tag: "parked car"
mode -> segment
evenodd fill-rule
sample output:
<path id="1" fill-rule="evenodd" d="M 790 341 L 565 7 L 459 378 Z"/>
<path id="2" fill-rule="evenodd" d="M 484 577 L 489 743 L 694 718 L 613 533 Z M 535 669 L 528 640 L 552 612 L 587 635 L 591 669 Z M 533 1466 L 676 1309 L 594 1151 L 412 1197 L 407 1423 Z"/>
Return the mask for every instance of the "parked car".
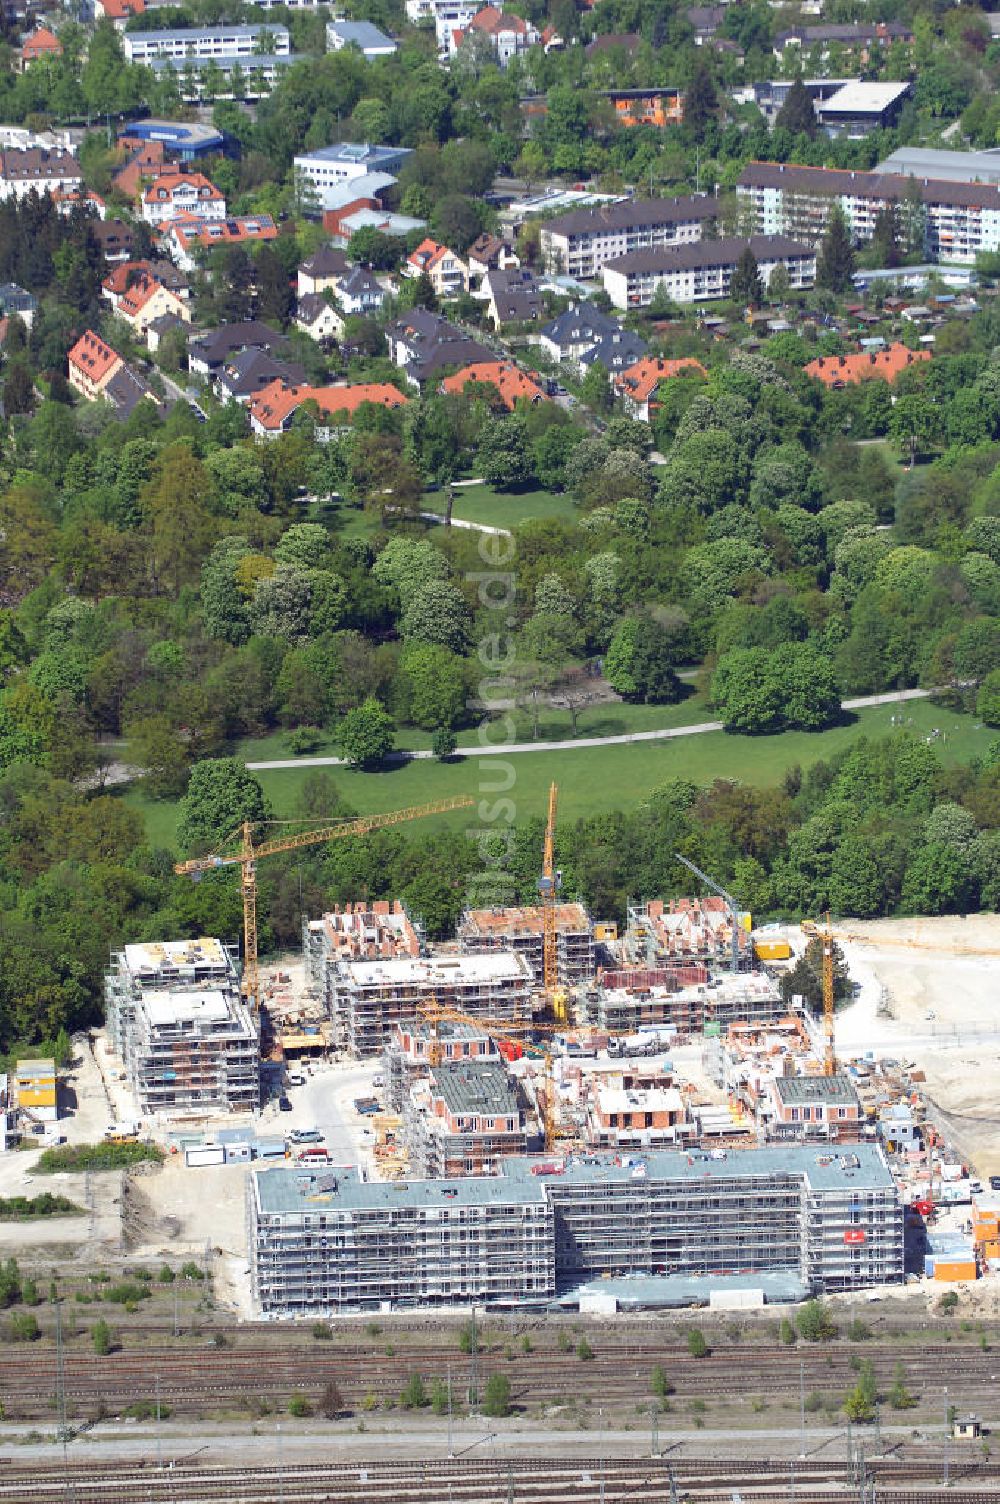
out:
<path id="1" fill-rule="evenodd" d="M 290 1143 L 297 1144 L 320 1143 L 324 1137 L 316 1128 L 299 1128 L 291 1130 L 288 1136 Z"/>
<path id="2" fill-rule="evenodd" d="M 292 1103 L 286 1095 L 282 1094 L 278 1100 L 278 1107 L 281 1112 L 292 1112 Z"/>

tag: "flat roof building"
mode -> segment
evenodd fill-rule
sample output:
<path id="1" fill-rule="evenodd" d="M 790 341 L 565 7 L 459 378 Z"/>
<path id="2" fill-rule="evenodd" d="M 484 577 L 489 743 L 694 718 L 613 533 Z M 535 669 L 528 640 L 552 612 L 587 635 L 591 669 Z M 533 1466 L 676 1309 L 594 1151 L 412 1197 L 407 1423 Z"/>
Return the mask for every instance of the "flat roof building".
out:
<path id="1" fill-rule="evenodd" d="M 434 999 L 438 1005 L 476 1017 L 489 1017 L 507 1020 L 528 1018 L 534 974 L 523 956 L 498 949 L 458 955 L 400 956 L 374 960 L 334 959 L 328 970 L 327 1000 L 337 1043 L 361 1058 L 380 1054 L 390 1040 L 395 1024 L 413 1019 L 420 1004 Z"/>
<path id="2" fill-rule="evenodd" d="M 305 919 L 303 926 L 303 944 L 307 981 L 311 991 L 332 1011 L 331 969 L 336 960 L 371 960 L 420 955 L 425 950 L 425 939 L 422 929 L 415 925 L 400 901 L 376 900 L 338 906 L 317 919 Z"/>
<path id="3" fill-rule="evenodd" d="M 112 965 L 104 980 L 108 1033 L 124 1065 L 128 1081 L 141 1116 L 173 1118 L 259 1110 L 260 1046 L 258 1025 L 242 997 L 233 953 L 215 938 L 128 946 L 112 957 Z"/>
<path id="4" fill-rule="evenodd" d="M 614 1032 L 627 1032 L 648 1027 L 674 1025 L 680 1034 L 689 1035 L 720 1031 L 737 1022 L 765 1023 L 782 1018 L 789 1012 L 774 981 L 764 973 L 721 974 L 690 985 L 682 985 L 684 972 L 673 973 L 668 969 L 651 971 L 631 970 L 603 973 L 587 1009 L 593 1009 L 597 1026 Z"/>
<path id="5" fill-rule="evenodd" d="M 14 1067 L 13 1074 L 17 1108 L 27 1119 L 45 1122 L 57 1121 L 58 1115 L 58 1091 L 55 1061 L 51 1057 L 20 1059 Z"/>
<path id="6" fill-rule="evenodd" d="M 939 181 L 951 181 L 966 184 L 979 183 L 1000 186 L 1000 149 L 995 148 L 976 151 L 966 151 L 910 146 L 898 147 L 874 168 L 876 174 L 900 175 Z"/>
<path id="7" fill-rule="evenodd" d="M 254 1298 L 264 1313 L 288 1316 L 428 1306 L 547 1304 L 556 1294 L 601 1276 L 793 1273 L 811 1291 L 849 1290 L 903 1279 L 903 1219 L 897 1188 L 881 1149 L 863 1144 L 841 1153 L 796 1145 L 730 1151 L 653 1151 L 636 1158 L 590 1154 L 558 1163 L 505 1159 L 501 1176 L 372 1184 L 353 1171 L 322 1174 L 282 1168 L 253 1170 L 248 1183 L 249 1248 Z"/>
<path id="8" fill-rule="evenodd" d="M 544 978 L 544 911 L 540 905 L 520 907 L 503 907 L 467 910 L 462 914 L 457 931 L 461 946 L 465 952 L 500 949 L 512 951 L 524 958 L 531 968 L 536 984 L 540 986 Z M 593 923 L 585 907 L 576 901 L 555 905 L 558 980 L 561 986 L 572 986 L 589 981 L 594 976 L 595 962 Z"/>
<path id="9" fill-rule="evenodd" d="M 770 1080 L 760 1108 L 760 1116 L 772 1136 L 799 1138 L 814 1136 L 831 1137 L 856 1136 L 864 1119 L 858 1094 L 849 1076 L 840 1072 L 830 1075 L 777 1075 Z"/>
<path id="10" fill-rule="evenodd" d="M 189 161 L 205 155 L 222 153 L 225 139 L 222 133 L 207 124 L 146 119 L 132 122 L 118 134 L 119 143 L 126 146 L 157 141 L 179 161 Z"/>
<path id="11" fill-rule="evenodd" d="M 857 80 L 846 83 L 828 98 L 817 102 L 815 106 L 819 122 L 829 136 L 862 139 L 874 130 L 891 128 L 897 123 L 904 104 L 911 94 L 913 88 L 909 82 L 873 82 Z"/>
<path id="12" fill-rule="evenodd" d="M 442 1064 L 431 1069 L 426 1077 L 413 1081 L 403 1112 L 403 1142 L 414 1177 L 435 1179 L 477 1175 L 499 1175 L 504 1156 L 524 1155 L 529 1148 L 526 1116 L 516 1083 L 498 1058 Z"/>
<path id="13" fill-rule="evenodd" d="M 189 61 L 195 66 L 210 61 L 241 59 L 245 66 L 256 67 L 256 61 L 266 62 L 268 57 L 290 55 L 290 36 L 286 27 L 271 24 L 245 26 L 237 25 L 202 28 L 124 32 L 122 40 L 126 61 L 149 65 L 155 59 L 171 58 Z M 266 41 L 268 52 L 263 50 Z"/>

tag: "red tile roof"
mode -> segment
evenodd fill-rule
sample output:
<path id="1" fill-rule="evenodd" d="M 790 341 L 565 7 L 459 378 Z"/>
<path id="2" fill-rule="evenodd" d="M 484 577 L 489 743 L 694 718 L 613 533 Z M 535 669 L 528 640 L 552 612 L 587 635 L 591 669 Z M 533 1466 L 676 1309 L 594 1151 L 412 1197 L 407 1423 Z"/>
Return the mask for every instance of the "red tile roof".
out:
<path id="1" fill-rule="evenodd" d="M 447 255 L 452 254 L 446 246 L 436 242 L 431 237 L 427 237 L 409 254 L 408 263 L 422 271 L 428 271 Z"/>
<path id="2" fill-rule="evenodd" d="M 99 382 L 121 362 L 122 358 L 105 342 L 91 330 L 87 330 L 71 349 L 67 357 L 70 366 L 75 366 L 94 383 Z"/>
<path id="3" fill-rule="evenodd" d="M 182 248 L 195 244 L 207 246 L 277 239 L 278 230 L 270 214 L 229 218 L 208 222 L 195 215 L 183 215 L 165 225 L 162 232 L 166 235 L 173 233 Z"/>
<path id="4" fill-rule="evenodd" d="M 171 197 L 177 189 L 186 186 L 191 186 L 197 189 L 199 198 L 214 200 L 222 200 L 224 196 L 205 175 L 195 172 L 187 172 L 175 167 L 169 168 L 152 181 L 145 190 L 143 197 L 146 203 L 159 202 Z"/>
<path id="5" fill-rule="evenodd" d="M 645 357 L 614 376 L 614 384 L 620 388 L 624 394 L 641 403 L 647 402 L 662 381 L 675 377 L 681 372 L 687 370 L 695 371 L 707 378 L 708 372 L 701 362 L 692 357 L 673 359 L 662 359 L 654 357 Z"/>
<path id="6" fill-rule="evenodd" d="M 130 16 L 142 14 L 145 10 L 145 0 L 98 0 L 106 19 L 114 20 L 127 20 Z"/>
<path id="7" fill-rule="evenodd" d="M 804 373 L 819 380 L 827 387 L 854 384 L 870 379 L 883 379 L 891 383 L 911 364 L 931 360 L 931 351 L 924 349 L 914 351 L 898 342 L 885 349 L 844 356 L 821 356 L 808 363 Z"/>
<path id="8" fill-rule="evenodd" d="M 314 401 L 323 413 L 329 415 L 343 412 L 352 417 L 362 403 L 375 403 L 390 409 L 407 404 L 408 399 L 393 385 L 382 383 L 362 383 L 354 385 L 333 385 L 324 387 L 298 386 L 287 386 L 278 378 L 261 390 L 249 403 L 249 412 L 263 428 L 275 432 L 281 429 L 295 410 L 308 401 Z"/>
<path id="9" fill-rule="evenodd" d="M 513 411 L 516 401 L 525 400 L 532 402 L 544 399 L 546 393 L 512 363 L 496 361 L 474 363 L 446 378 L 442 383 L 442 389 L 449 394 L 461 394 L 469 383 L 489 384 L 495 387 L 508 410 Z"/>
<path id="10" fill-rule="evenodd" d="M 526 21 L 516 14 L 504 12 L 492 5 L 487 5 L 475 14 L 469 24 L 469 30 L 474 30 L 494 36 L 502 32 L 513 32 L 519 35 L 526 35 L 528 28 Z"/>
<path id="11" fill-rule="evenodd" d="M 26 62 L 34 60 L 44 55 L 59 56 L 64 52 L 62 46 L 55 34 L 45 27 L 39 26 L 33 33 L 26 38 L 21 48 L 20 53 L 22 60 Z"/>

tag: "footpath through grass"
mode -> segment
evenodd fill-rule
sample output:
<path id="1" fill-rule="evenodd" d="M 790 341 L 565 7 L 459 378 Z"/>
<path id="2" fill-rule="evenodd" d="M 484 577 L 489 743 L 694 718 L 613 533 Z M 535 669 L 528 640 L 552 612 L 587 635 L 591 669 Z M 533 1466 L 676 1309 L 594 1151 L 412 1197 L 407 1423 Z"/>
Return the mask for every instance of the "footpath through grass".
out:
<path id="1" fill-rule="evenodd" d="M 455 492 L 454 518 L 509 529 L 527 520 L 552 518 L 572 522 L 579 521 L 580 512 L 569 496 L 538 489 L 513 493 L 499 492 L 486 484 L 473 486 L 458 486 Z M 423 502 L 424 509 L 443 515 L 447 504 L 446 490 L 442 488 L 425 494 Z"/>
<path id="2" fill-rule="evenodd" d="M 713 732 L 669 740 L 510 755 L 516 777 L 506 796 L 514 800 L 519 820 L 543 814 L 551 781 L 560 786 L 560 819 L 571 820 L 637 804 L 665 780 L 680 777 L 703 785 L 721 777 L 767 787 L 779 783 L 787 769 L 797 764 L 805 768 L 847 747 L 860 736 L 879 738 L 902 726 L 924 737 L 938 731 L 934 744 L 944 762 L 955 765 L 984 754 L 996 734 L 969 716 L 956 715 L 922 700 L 861 710 L 850 722 L 821 733 L 790 732 L 756 739 Z M 328 770 L 343 798 L 360 813 L 381 812 L 463 793 L 490 800 L 505 781 L 499 759 L 468 757 L 445 763 L 424 759 L 368 773 L 337 767 Z M 139 789 L 130 789 L 123 797 L 144 814 L 151 843 L 172 848 L 176 823 L 176 804 L 149 800 Z M 278 818 L 294 817 L 307 767 L 258 773 Z M 459 829 L 479 821 L 475 807 L 429 818 L 419 828 L 449 825 Z M 503 735 L 499 727 L 492 728 L 497 743 Z"/>

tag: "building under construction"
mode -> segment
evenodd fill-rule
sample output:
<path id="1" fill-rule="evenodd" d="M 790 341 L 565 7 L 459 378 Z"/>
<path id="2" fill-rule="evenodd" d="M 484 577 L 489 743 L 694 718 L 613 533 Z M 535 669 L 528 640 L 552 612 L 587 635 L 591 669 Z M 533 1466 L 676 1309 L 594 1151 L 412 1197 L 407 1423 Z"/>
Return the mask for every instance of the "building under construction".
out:
<path id="1" fill-rule="evenodd" d="M 414 1177 L 436 1179 L 470 1175 L 498 1175 L 503 1157 L 524 1155 L 529 1148 L 525 1111 L 515 1079 L 510 1076 L 502 1060 L 446 1064 L 433 1068 L 426 1078 L 415 1081 L 403 1110 L 403 1145 Z"/>
<path id="2" fill-rule="evenodd" d="M 540 905 L 532 906 L 465 910 L 458 927 L 458 939 L 465 952 L 503 948 L 524 957 L 531 968 L 537 985 L 541 987 L 544 977 L 544 908 Z M 558 980 L 560 986 L 568 987 L 590 982 L 595 972 L 595 943 L 593 922 L 581 902 L 554 904 L 554 923 Z"/>
<path id="3" fill-rule="evenodd" d="M 414 1082 L 427 1076 L 435 1063 L 460 1063 L 472 1061 L 497 1061 L 500 1057 L 496 1042 L 485 1030 L 464 1021 L 442 1020 L 433 1023 L 417 1019 L 395 1024 L 383 1054 L 386 1105 L 394 1112 L 401 1113 Z"/>
<path id="4" fill-rule="evenodd" d="M 333 964 L 342 960 L 381 960 L 404 956 L 417 956 L 423 953 L 425 946 L 423 930 L 412 921 L 401 901 L 348 904 L 335 908 L 316 919 L 305 919 L 303 926 L 303 946 L 307 983 L 311 992 L 331 1012 L 331 977 Z"/>
<path id="5" fill-rule="evenodd" d="M 664 903 L 661 899 L 627 906 L 627 926 L 619 944 L 623 966 L 653 969 L 694 964 L 714 968 L 730 968 L 733 954 L 733 914 L 723 898 L 715 895 L 696 898 L 683 898 Z M 752 965 L 752 947 L 749 931 L 739 923 L 736 929 L 737 954 L 741 968 Z"/>
<path id="6" fill-rule="evenodd" d="M 729 1151 L 652 1151 L 640 1158 L 590 1154 L 563 1162 L 505 1161 L 501 1177 L 369 1183 L 354 1173 L 315 1173 L 282 1168 L 252 1170 L 248 1182 L 249 1247 L 254 1298 L 264 1313 L 292 1316 L 481 1302 L 490 1305 L 546 1304 L 560 1293 L 605 1275 L 714 1276 L 791 1273 L 813 1292 L 845 1290 L 903 1281 L 903 1216 L 896 1186 L 881 1148 L 857 1144 L 849 1153 L 796 1145 Z"/>
<path id="7" fill-rule="evenodd" d="M 108 1028 L 115 1048 L 121 1058 L 140 1114 L 145 1117 L 199 1117 L 228 1112 L 258 1112 L 260 1104 L 260 1045 L 258 1024 L 241 995 L 233 954 L 215 938 L 128 946 L 114 956 L 105 984 Z"/>
<path id="8" fill-rule="evenodd" d="M 690 985 L 681 985 L 682 978 L 668 969 L 653 971 L 627 970 L 603 973 L 596 988 L 586 996 L 587 1017 L 601 1028 L 614 1032 L 630 1032 L 645 1027 L 672 1025 L 683 1035 L 703 1034 L 707 1029 L 722 1030 L 737 1022 L 766 1023 L 784 1016 L 789 1012 L 774 981 L 766 973 L 723 973 Z"/>
<path id="9" fill-rule="evenodd" d="M 407 955 L 381 960 L 334 960 L 327 970 L 328 1001 L 337 1042 L 360 1058 L 381 1054 L 393 1035 L 395 1024 L 411 1020 L 423 1003 L 433 1000 L 441 1007 L 477 1017 L 509 1022 L 529 1018 L 533 981 L 531 967 L 522 955 L 501 950 L 469 954 L 419 957 Z"/>

